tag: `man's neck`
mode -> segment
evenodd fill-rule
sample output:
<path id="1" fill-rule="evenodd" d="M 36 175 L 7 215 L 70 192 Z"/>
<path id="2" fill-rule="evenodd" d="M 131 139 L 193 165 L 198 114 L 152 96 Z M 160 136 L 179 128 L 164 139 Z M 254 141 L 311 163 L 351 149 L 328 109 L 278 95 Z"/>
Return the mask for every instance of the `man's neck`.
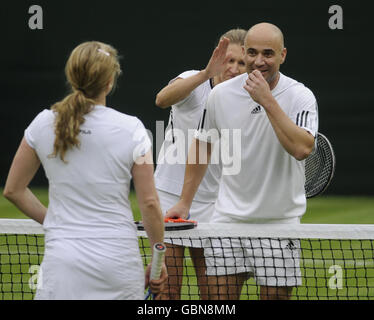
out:
<path id="1" fill-rule="evenodd" d="M 273 90 L 277 85 L 279 81 L 280 77 L 280 73 L 279 70 L 273 80 L 271 80 L 269 84 L 270 90 Z"/>

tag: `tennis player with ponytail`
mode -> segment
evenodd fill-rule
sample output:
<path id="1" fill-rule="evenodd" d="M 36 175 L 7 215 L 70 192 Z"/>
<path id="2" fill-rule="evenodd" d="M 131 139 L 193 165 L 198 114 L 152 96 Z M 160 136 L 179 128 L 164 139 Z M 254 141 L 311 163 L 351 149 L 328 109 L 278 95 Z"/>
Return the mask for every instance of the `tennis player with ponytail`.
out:
<path id="1" fill-rule="evenodd" d="M 163 217 L 153 179 L 153 166 L 150 141 L 142 122 L 138 119 L 106 107 L 106 97 L 112 90 L 121 71 L 116 49 L 101 42 L 84 42 L 72 51 L 65 68 L 66 76 L 72 90 L 64 99 L 38 114 L 27 129 L 12 164 L 4 191 L 4 196 L 14 203 L 25 214 L 43 225 L 45 232 L 45 252 L 35 299 L 144 299 L 144 282 L 156 294 L 160 292 L 167 277 L 166 269 L 163 264 L 160 280 L 149 280 L 150 266 L 144 275 L 138 244 L 136 230 L 128 197 L 131 177 L 133 179 L 143 220 L 151 245 L 163 242 Z M 46 209 L 27 187 L 39 167 L 41 162 L 49 182 L 49 205 Z"/>

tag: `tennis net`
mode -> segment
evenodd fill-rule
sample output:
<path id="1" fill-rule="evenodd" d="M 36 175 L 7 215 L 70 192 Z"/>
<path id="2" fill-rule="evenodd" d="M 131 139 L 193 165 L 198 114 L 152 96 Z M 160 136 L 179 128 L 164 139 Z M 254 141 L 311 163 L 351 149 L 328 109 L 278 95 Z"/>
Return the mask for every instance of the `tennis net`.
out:
<path id="1" fill-rule="evenodd" d="M 170 286 L 166 288 L 172 290 L 172 284 L 178 279 L 182 279 L 180 296 L 173 296 L 174 292 L 165 292 L 165 297 L 187 300 L 197 300 L 202 298 L 215 299 L 221 294 L 224 299 L 232 298 L 231 293 L 239 291 L 239 298 L 245 300 L 255 300 L 260 298 L 261 286 L 273 287 L 294 286 L 291 299 L 300 300 L 374 300 L 374 225 L 314 225 L 310 224 L 290 225 L 199 224 L 195 229 L 179 231 L 165 231 L 165 241 L 171 244 L 189 246 L 199 246 L 205 249 L 205 256 L 200 257 L 207 265 L 208 278 L 202 271 L 201 295 L 197 281 L 196 272 L 188 249 L 184 249 L 184 259 L 177 259 L 182 250 L 169 249 L 169 253 L 172 257 L 167 260 L 170 268 L 169 277 Z M 0 219 L 0 299 L 32 299 L 35 293 L 39 266 L 43 258 L 44 246 L 44 238 L 42 226 L 31 220 Z M 139 246 L 145 265 L 149 263 L 151 258 L 149 244 L 144 231 L 139 231 Z M 235 281 L 227 282 L 227 275 L 246 274 L 242 287 L 238 280 L 243 278 L 234 277 Z"/>

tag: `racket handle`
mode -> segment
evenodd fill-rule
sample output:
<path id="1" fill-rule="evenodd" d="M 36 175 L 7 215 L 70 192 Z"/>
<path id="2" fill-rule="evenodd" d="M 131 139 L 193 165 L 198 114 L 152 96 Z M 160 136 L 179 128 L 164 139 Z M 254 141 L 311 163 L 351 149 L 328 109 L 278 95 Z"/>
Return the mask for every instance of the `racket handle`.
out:
<path id="1" fill-rule="evenodd" d="M 165 253 L 166 249 L 165 245 L 161 243 L 156 243 L 153 248 L 153 253 L 151 270 L 150 279 L 153 280 L 157 280 L 160 278 L 162 266 L 163 257 Z"/>

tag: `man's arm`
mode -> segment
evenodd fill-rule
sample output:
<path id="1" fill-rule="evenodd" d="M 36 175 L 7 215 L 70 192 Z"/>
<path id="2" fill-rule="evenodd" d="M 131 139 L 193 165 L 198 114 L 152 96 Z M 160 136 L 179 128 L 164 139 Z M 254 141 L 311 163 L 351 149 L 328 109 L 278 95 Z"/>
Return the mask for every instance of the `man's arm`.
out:
<path id="1" fill-rule="evenodd" d="M 165 217 L 168 218 L 181 218 L 186 219 L 188 215 L 193 199 L 204 176 L 206 172 L 208 165 L 210 161 L 212 144 L 210 143 L 201 141 L 197 139 L 194 139 L 189 150 L 185 173 L 183 188 L 180 198 L 179 202 L 175 206 L 168 210 Z"/>
<path id="2" fill-rule="evenodd" d="M 249 76 L 244 87 L 249 93 L 254 101 L 255 101 L 264 107 L 270 122 L 281 144 L 287 152 L 298 160 L 302 160 L 308 157 L 308 155 L 312 152 L 314 145 L 314 139 L 313 135 L 298 126 L 286 115 L 272 95 L 268 84 L 259 71 L 255 69 Z"/>
<path id="3" fill-rule="evenodd" d="M 296 159 L 299 160 L 303 160 L 308 157 L 313 150 L 314 146 L 314 139 L 313 135 L 304 129 L 297 126 L 283 111 L 280 107 L 275 99 L 269 103 L 266 109 L 268 117 L 277 136 L 284 149 Z"/>
<path id="4" fill-rule="evenodd" d="M 181 101 L 190 95 L 193 90 L 206 81 L 220 73 L 223 72 L 225 66 L 231 57 L 226 55 L 228 46 L 230 41 L 226 38 L 223 38 L 213 52 L 209 62 L 205 69 L 194 75 L 185 79 L 179 78 L 165 87 L 157 94 L 155 103 L 158 107 L 162 108 L 166 108 Z"/>

